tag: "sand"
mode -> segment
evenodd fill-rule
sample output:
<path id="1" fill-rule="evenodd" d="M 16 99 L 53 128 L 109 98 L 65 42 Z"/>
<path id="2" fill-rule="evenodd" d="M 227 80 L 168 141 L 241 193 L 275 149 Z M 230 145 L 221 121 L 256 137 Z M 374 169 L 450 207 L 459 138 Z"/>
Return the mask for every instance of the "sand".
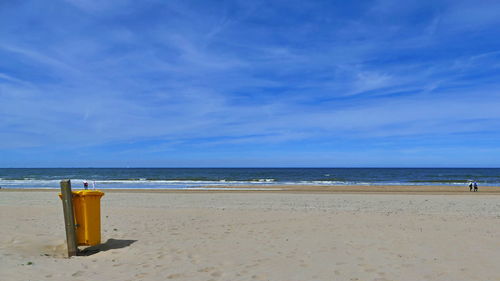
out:
<path id="1" fill-rule="evenodd" d="M 61 204 L 56 191 L 0 191 L 0 280 L 278 280 L 500 280 L 500 196 L 495 194 L 461 192 L 446 194 L 382 192 L 378 193 L 306 192 L 107 192 L 102 201 L 102 235 L 104 244 L 88 251 L 88 255 L 65 259 L 65 238 Z"/>

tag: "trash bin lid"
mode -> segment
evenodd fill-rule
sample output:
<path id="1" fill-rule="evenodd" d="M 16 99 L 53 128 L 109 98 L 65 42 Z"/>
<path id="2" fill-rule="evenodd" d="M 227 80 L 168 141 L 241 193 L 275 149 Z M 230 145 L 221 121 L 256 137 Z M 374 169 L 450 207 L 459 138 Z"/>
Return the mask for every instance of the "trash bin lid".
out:
<path id="1" fill-rule="evenodd" d="M 78 190 L 80 191 L 75 191 L 72 193 L 76 196 L 103 196 L 104 194 L 104 193 L 98 190 Z"/>

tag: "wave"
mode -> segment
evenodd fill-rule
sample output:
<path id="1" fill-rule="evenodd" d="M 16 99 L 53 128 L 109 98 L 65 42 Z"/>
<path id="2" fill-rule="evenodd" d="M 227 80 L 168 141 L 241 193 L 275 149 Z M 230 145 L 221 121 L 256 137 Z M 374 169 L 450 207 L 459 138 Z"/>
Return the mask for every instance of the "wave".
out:
<path id="1" fill-rule="evenodd" d="M 471 180 L 456 180 L 445 179 L 441 180 L 410 180 L 407 182 L 418 183 L 467 183 L 473 181 Z M 478 183 L 480 182 L 478 181 L 477 181 Z"/>
<path id="2" fill-rule="evenodd" d="M 5 178 L 0 178 L 0 180 L 42 180 L 44 179 L 40 179 L 29 177 L 3 177 Z"/>
<path id="3" fill-rule="evenodd" d="M 341 181 L 347 181 L 349 180 L 345 178 L 333 177 L 328 177 L 326 178 L 318 178 L 311 180 L 314 181 L 336 181 L 334 182 Z"/>
<path id="4" fill-rule="evenodd" d="M 396 185 L 463 185 L 469 182 L 469 180 L 459 179 L 452 180 L 448 179 L 443 179 L 395 181 L 356 181 L 344 180 L 337 178 L 330 178 L 318 180 L 279 180 L 272 178 L 257 178 L 240 180 L 228 179 L 212 179 L 208 180 L 204 179 L 169 179 L 165 180 L 159 179 L 149 180 L 145 178 L 123 178 L 121 179 L 88 180 L 90 186 L 103 189 L 112 188 L 143 188 L 147 189 L 152 188 L 172 188 L 177 189 L 188 188 L 217 187 L 230 185 L 235 186 L 251 186 L 255 188 L 262 186 L 270 187 L 278 185 L 339 185 L 343 186 L 362 185 L 385 185 L 389 186 Z M 15 180 L 2 178 L 0 181 L 0 187 L 5 188 L 59 188 L 60 179 L 13 179 Z M 83 183 L 84 179 L 71 179 L 73 188 L 78 189 L 83 188 Z M 500 185 L 499 181 L 477 181 L 482 185 Z"/>
<path id="5" fill-rule="evenodd" d="M 158 183 L 181 182 L 276 182 L 276 179 L 272 178 L 264 178 L 242 179 L 224 179 L 202 178 L 173 178 L 161 179 L 153 178 L 155 179 L 149 178 L 142 178 L 140 179 L 111 179 L 95 180 L 95 182 L 105 183 L 120 182 L 151 182 Z"/>

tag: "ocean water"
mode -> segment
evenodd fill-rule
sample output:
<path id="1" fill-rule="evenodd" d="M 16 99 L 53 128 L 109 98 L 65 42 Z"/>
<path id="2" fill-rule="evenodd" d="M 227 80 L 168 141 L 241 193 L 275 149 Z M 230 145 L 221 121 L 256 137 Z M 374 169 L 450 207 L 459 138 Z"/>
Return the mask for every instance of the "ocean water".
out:
<path id="1" fill-rule="evenodd" d="M 0 168 L 0 188 L 59 188 L 59 181 L 63 179 L 71 179 L 73 188 L 82 188 L 84 179 L 88 181 L 90 187 L 94 186 L 99 189 L 122 188 L 171 189 L 183 189 L 212 188 L 224 185 L 249 185 L 256 188 L 277 185 L 429 185 L 454 185 L 461 186 L 465 185 L 470 181 L 477 181 L 479 185 L 500 186 L 500 168 Z"/>

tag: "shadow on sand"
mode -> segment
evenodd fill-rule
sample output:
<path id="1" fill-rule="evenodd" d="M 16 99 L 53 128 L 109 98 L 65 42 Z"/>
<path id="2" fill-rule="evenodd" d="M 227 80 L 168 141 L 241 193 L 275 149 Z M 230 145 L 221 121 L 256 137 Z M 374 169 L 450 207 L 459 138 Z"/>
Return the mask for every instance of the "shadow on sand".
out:
<path id="1" fill-rule="evenodd" d="M 138 240 L 126 240 L 112 239 L 108 239 L 106 242 L 98 245 L 88 247 L 80 251 L 79 251 L 78 255 L 81 256 L 88 256 L 93 255 L 100 252 L 116 249 L 124 248 L 129 246 Z"/>

